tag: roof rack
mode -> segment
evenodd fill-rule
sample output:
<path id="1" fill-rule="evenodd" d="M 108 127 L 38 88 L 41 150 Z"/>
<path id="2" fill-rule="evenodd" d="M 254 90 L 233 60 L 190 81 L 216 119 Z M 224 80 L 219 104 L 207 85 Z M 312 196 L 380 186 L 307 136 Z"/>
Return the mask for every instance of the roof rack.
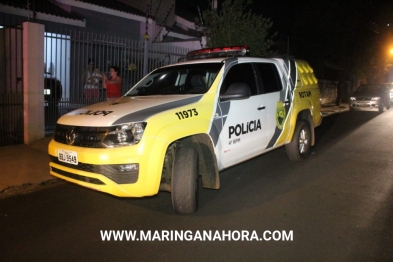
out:
<path id="1" fill-rule="evenodd" d="M 207 48 L 191 51 L 187 53 L 185 60 L 201 59 L 205 58 L 222 57 L 232 57 L 243 56 L 247 56 L 251 53 L 250 52 L 249 46 L 245 45 L 241 45 L 243 46 L 233 46 L 219 47 Z"/>

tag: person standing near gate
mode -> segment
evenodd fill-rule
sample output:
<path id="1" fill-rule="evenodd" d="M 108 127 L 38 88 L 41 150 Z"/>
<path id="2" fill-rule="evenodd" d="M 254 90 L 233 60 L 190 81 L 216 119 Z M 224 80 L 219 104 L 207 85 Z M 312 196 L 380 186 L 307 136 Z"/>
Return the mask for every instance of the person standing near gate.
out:
<path id="1" fill-rule="evenodd" d="M 103 80 L 102 82 L 103 88 L 107 90 L 106 95 L 107 93 L 107 98 L 108 100 L 116 98 L 122 96 L 122 80 L 119 74 L 119 68 L 116 66 L 112 66 L 111 65 L 109 75 L 110 73 L 110 77 L 108 78 L 104 72 L 102 75 Z"/>
<path id="2" fill-rule="evenodd" d="M 89 100 L 94 98 L 98 98 L 99 96 L 99 82 L 101 81 L 102 77 L 98 68 L 95 67 L 95 62 L 90 59 L 89 58 L 88 67 L 83 73 L 84 93 L 84 98 Z"/>

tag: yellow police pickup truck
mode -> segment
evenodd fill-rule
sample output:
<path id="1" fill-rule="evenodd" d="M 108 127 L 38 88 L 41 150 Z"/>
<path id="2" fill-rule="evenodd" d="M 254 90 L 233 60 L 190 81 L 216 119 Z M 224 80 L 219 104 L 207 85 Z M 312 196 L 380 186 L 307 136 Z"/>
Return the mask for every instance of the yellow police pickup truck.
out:
<path id="1" fill-rule="evenodd" d="M 317 80 L 310 65 L 304 61 L 295 59 L 251 57 L 247 45 L 218 48 L 207 48 L 190 52 L 184 61 L 159 68 L 148 74 L 120 98 L 88 106 L 63 115 L 56 124 L 54 136 L 48 147 L 50 158 L 50 173 L 54 176 L 90 188 L 121 197 L 139 197 L 155 195 L 160 191 L 170 191 L 174 212 L 187 214 L 196 212 L 198 183 L 199 178 L 204 188 L 220 189 L 220 171 L 281 146 L 285 146 L 288 157 L 292 160 L 301 160 L 307 157 L 315 139 L 314 128 L 321 124 L 320 95 Z"/>

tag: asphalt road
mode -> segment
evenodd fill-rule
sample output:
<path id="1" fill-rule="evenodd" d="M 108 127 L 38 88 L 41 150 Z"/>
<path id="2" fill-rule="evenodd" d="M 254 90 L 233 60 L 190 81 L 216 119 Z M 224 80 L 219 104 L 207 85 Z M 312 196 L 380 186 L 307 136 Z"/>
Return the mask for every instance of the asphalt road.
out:
<path id="1" fill-rule="evenodd" d="M 211 261 L 393 261 L 393 176 L 392 172 L 393 120 L 393 109 L 381 114 L 374 112 L 346 112 L 324 118 L 323 125 L 317 128 L 317 144 L 313 149 L 313 153 L 306 161 L 292 162 L 288 159 L 283 148 L 268 153 L 222 172 L 220 190 L 200 189 L 199 211 L 193 215 L 178 215 L 172 212 L 170 194 L 163 192 L 154 197 L 138 199 L 121 199 L 66 183 L 61 183 L 36 192 L 0 200 L 0 260 L 5 261 Z M 152 236 L 156 233 L 190 231 L 194 237 L 198 232 L 227 232 L 236 239 L 241 232 L 255 233 L 263 241 L 240 241 L 226 239 L 221 242 L 218 236 L 214 241 L 169 241 L 158 237 L 153 241 L 108 241 L 102 241 L 100 230 L 133 230 L 146 233 L 151 230 Z M 262 236 L 280 236 L 265 234 L 270 231 L 291 233 L 287 239 L 276 241 Z"/>

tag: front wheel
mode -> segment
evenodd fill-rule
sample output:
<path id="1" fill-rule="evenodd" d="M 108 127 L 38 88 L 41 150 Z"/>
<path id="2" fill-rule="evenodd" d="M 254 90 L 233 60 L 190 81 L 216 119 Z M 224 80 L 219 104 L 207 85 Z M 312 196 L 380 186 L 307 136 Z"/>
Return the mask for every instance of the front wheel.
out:
<path id="1" fill-rule="evenodd" d="M 297 161 L 305 159 L 309 154 L 311 149 L 311 134 L 310 127 L 308 123 L 304 121 L 299 121 L 296 126 L 294 134 L 292 140 L 289 144 L 286 144 L 286 152 L 289 158 L 294 161 Z"/>
<path id="2" fill-rule="evenodd" d="M 173 166 L 171 184 L 171 191 L 172 205 L 175 212 L 183 214 L 188 214 L 195 213 L 197 209 L 198 170 L 197 167 L 198 161 L 198 154 L 195 148 L 191 147 L 179 147 L 176 152 Z"/>

